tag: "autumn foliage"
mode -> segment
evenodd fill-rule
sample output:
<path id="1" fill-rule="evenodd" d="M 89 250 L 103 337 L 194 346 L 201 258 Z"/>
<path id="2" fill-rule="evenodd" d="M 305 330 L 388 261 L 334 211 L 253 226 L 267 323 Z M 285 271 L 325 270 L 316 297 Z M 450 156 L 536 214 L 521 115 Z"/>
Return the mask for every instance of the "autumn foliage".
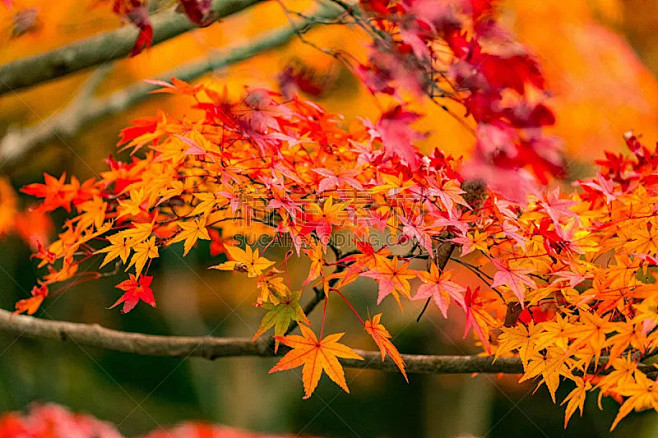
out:
<path id="1" fill-rule="evenodd" d="M 84 414 L 74 413 L 61 406 L 54 404 L 32 404 L 28 413 L 8 412 L 0 415 L 0 436 L 7 437 L 36 438 L 70 437 L 89 438 L 122 438 L 123 436 L 114 425 Z M 280 435 L 263 435 L 223 426 L 217 426 L 201 423 L 185 423 L 175 426 L 166 428 L 160 427 L 152 432 L 142 435 L 141 438 L 196 438 L 211 437 L 234 438 L 252 438 L 265 437 L 269 438 L 284 437 Z"/>
<path id="2" fill-rule="evenodd" d="M 45 182 L 27 185 L 22 191 L 41 200 L 37 213 L 64 209 L 71 214 L 54 242 L 40 246 L 34 256 L 44 275 L 30 297 L 17 303 L 17 311 L 33 314 L 44 299 L 67 289 L 70 285 L 121 272 L 113 305 L 126 314 L 141 302 L 156 307 L 157 297 L 148 268 L 171 245 L 185 255 L 200 241 L 209 241 L 218 269 L 258 279 L 252 302 L 264 315 L 254 341 L 272 331 L 273 349 L 288 348 L 270 373 L 301 367 L 305 397 L 311 396 L 323 373 L 348 392 L 340 358 L 361 359 L 349 346 L 349 334 L 323 332 L 333 301 L 345 302 L 384 358 L 390 356 L 407 380 L 405 364 L 385 326 L 387 314 L 354 307 L 344 288 L 363 276 L 378 286 L 371 298 L 371 310 L 385 300 L 394 300 L 402 312 L 410 299 L 432 303 L 447 319 L 451 305 L 465 314 L 465 336 L 472 333 L 485 354 L 495 357 L 519 355 L 525 369 L 520 381 L 534 380 L 554 397 L 560 384 L 574 388 L 562 402 L 566 407 L 565 425 L 591 392 L 615 398 L 622 404 L 612 427 L 633 410 L 658 409 L 656 376 L 637 368 L 644 359 L 654 354 L 658 337 L 658 291 L 655 274 L 658 263 L 658 153 L 628 132 L 626 155 L 605 154 L 594 177 L 574 182 L 574 189 L 559 189 L 552 179 L 565 173 L 558 141 L 543 132 L 556 120 L 546 100 L 545 82 L 537 62 L 498 24 L 492 2 L 417 0 L 394 2 L 363 1 L 360 23 L 371 37 L 369 58 L 359 60 L 344 53 L 335 53 L 376 97 L 388 103 L 378 120 L 348 121 L 293 93 L 247 88 L 239 98 L 232 98 L 221 83 L 207 87 L 176 80 L 158 83 L 160 92 L 185 96 L 191 105 L 185 115 L 159 114 L 137 120 L 120 134 L 120 158 L 107 158 L 108 169 L 97 179 L 45 176 Z M 435 148 L 424 154 L 418 146 L 427 135 L 413 127 L 422 116 L 409 108 L 408 99 L 428 99 L 448 111 L 446 101 L 462 109 L 456 116 L 472 130 L 476 146 L 472 158 L 452 157 Z M 139 2 L 115 2 L 114 7 L 141 29 L 136 51 L 150 44 L 147 19 L 138 14 Z M 301 257 L 311 262 L 304 284 L 291 284 L 287 265 Z M 446 266 L 451 259 L 479 277 L 480 287 L 468 286 Z M 207 2 L 180 2 L 186 13 L 198 25 L 205 21 Z M 322 326 L 312 328 L 301 301 L 323 303 Z M 302 335 L 289 333 L 298 326 Z"/>

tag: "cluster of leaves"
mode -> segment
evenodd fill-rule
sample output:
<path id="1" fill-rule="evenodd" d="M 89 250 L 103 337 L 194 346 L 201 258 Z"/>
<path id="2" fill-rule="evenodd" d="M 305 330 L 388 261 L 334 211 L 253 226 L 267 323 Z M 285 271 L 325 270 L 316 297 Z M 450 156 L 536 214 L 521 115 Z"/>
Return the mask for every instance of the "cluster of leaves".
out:
<path id="1" fill-rule="evenodd" d="M 122 438 L 123 436 L 112 424 L 102 421 L 88 415 L 74 413 L 63 407 L 52 403 L 43 405 L 35 404 L 31 405 L 28 413 L 8 412 L 0 416 L 0 436 L 7 438 L 46 438 L 67 437 L 90 438 Z M 224 426 L 216 426 L 200 423 L 184 423 L 167 430 L 161 427 L 154 431 L 141 436 L 144 438 L 198 438 L 214 436 L 219 436 L 227 438 L 257 438 L 262 435 Z M 274 437 L 274 435 L 267 435 L 267 437 Z"/>
<path id="2" fill-rule="evenodd" d="M 526 172 L 530 169 L 541 182 L 546 182 L 550 176 L 563 174 L 563 163 L 558 140 L 544 134 L 541 128 L 555 124 L 555 117 L 546 104 L 545 81 L 537 62 L 496 20 L 495 2 L 478 0 L 454 0 L 437 2 L 432 0 L 362 0 L 361 4 L 375 19 L 367 21 L 374 36 L 369 61 L 357 67 L 357 72 L 371 92 L 392 95 L 401 100 L 398 94 L 400 88 L 413 91 L 416 96 L 426 94 L 446 111 L 446 100 L 458 103 L 475 124 L 474 131 L 477 141 L 473 159 L 463 171 L 465 175 L 477 175 L 494 188 L 518 200 L 522 199 L 534 179 Z M 383 115 L 381 124 L 391 125 L 385 132 L 384 142 L 392 148 L 414 139 L 401 127 L 413 121 L 419 116 L 397 108 Z"/>
<path id="3" fill-rule="evenodd" d="M 303 365 L 306 397 L 311 395 L 323 371 L 347 391 L 339 358 L 359 358 L 353 351 L 338 342 L 342 334 L 315 336 L 299 303 L 302 285 L 292 288 L 282 267 L 292 255 L 304 253 L 311 261 L 307 283 L 326 299 L 334 295 L 350 304 L 341 289 L 361 276 L 374 279 L 378 283 L 377 303 L 392 296 L 402 309 L 405 299 L 432 299 L 444 315 L 452 302 L 464 310 L 467 322 L 490 354 L 519 354 L 526 369 L 523 379 L 537 378 L 554 394 L 562 378 L 574 381 L 579 386 L 568 398 L 567 419 L 593 389 L 627 399 L 620 410 L 620 418 L 631 409 L 652 407 L 654 382 L 636 367 L 655 347 L 658 296 L 654 276 L 658 240 L 655 205 L 658 198 L 657 155 L 629 136 L 632 158 L 609 155 L 596 178 L 579 182 L 582 191 L 567 196 L 556 190 L 531 195 L 520 205 L 490 190 L 469 189 L 457 169 L 459 162 L 436 151 L 427 157 L 414 150 L 420 167 L 414 169 L 383 145 L 375 127 L 366 122 L 344 130 L 340 119 L 300 99 L 281 104 L 276 93 L 250 89 L 237 103 L 208 88 L 175 81 L 162 90 L 193 96 L 200 117 L 175 119 L 163 115 L 141 120 L 123 132 L 123 140 L 131 150 L 147 149 L 143 157 L 128 163 L 109 160 L 110 168 L 100 179 L 81 182 L 47 177 L 47 184 L 31 184 L 22 191 L 43 198 L 40 209 L 47 211 L 62 207 L 74 211 L 57 240 L 34 255 L 49 271 L 38 288 L 38 294 L 21 304 L 32 312 L 50 284 L 102 275 L 99 270 L 77 274 L 79 264 L 97 254 L 105 254 L 100 267 L 119 261 L 131 275 L 117 286 L 125 292 L 114 305 L 121 303 L 126 313 L 140 300 L 155 306 L 148 268 L 163 247 L 182 242 L 185 255 L 199 239 L 212 241 L 217 250 L 226 249 L 231 260 L 214 268 L 239 272 L 258 279 L 257 305 L 267 310 L 256 337 L 273 327 L 277 341 L 292 348 L 272 372 Z M 439 259 L 442 244 L 461 247 L 460 262 L 480 276 L 484 288 L 475 290 L 458 285 Z M 384 355 L 390 355 L 404 373 L 404 364 L 379 316 L 365 319 L 349 304 Z M 264 255 L 273 242 L 291 242 L 292 248 L 278 265 Z M 237 247 L 235 237 L 252 238 L 260 234 L 271 236 L 268 248 Z M 357 240 L 357 249 L 347 252 L 333 244 L 330 236 L 347 232 Z M 428 259 L 428 272 L 409 269 L 413 259 Z M 292 321 L 302 324 L 302 336 L 285 336 Z M 389 243 L 374 247 L 369 240 L 386 235 Z M 422 282 L 413 294 L 410 279 Z M 604 355 L 608 362 L 591 368 Z M 479 255 L 473 262 L 466 258 L 471 252 Z"/>
<path id="4" fill-rule="evenodd" d="M 391 296 L 402 310 L 408 300 L 433 301 L 445 318 L 452 304 L 464 311 L 467 333 L 472 330 L 489 355 L 519 355 L 525 370 L 522 380 L 537 379 L 554 396 L 559 384 L 567 379 L 577 386 L 566 399 L 566 422 L 592 390 L 618 398 L 623 403 L 615 424 L 631 411 L 658 407 L 658 388 L 641 362 L 655 351 L 658 298 L 655 277 L 658 237 L 656 215 L 658 155 L 628 134 L 629 157 L 608 155 L 595 178 L 577 182 L 578 190 L 566 194 L 532 185 L 517 191 L 533 172 L 540 180 L 561 169 L 554 143 L 542 136 L 541 127 L 553 122 L 552 112 L 540 102 L 530 100 L 544 85 L 534 60 L 525 53 L 492 53 L 507 36 L 495 23 L 488 2 L 437 2 L 416 0 L 408 3 L 368 2 L 363 5 L 376 16 L 366 24 L 378 35 L 369 63 L 361 65 L 362 78 L 374 93 L 396 95 L 400 85 L 462 104 L 476 125 L 477 151 L 469 166 L 436 150 L 425 156 L 414 144 L 424 136 L 410 126 L 419 116 L 400 103 L 374 123 L 364 120 L 350 124 L 313 103 L 260 89 L 249 89 L 236 101 L 212 86 L 191 85 L 175 79 L 158 91 L 191 97 L 195 112 L 178 118 L 163 114 L 141 119 L 122 132 L 121 144 L 133 153 L 130 162 L 108 159 L 109 170 L 87 181 L 46 176 L 45 183 L 26 186 L 23 191 L 44 200 L 37 210 L 47 212 L 61 208 L 72 212 L 57 240 L 34 254 L 48 272 L 17 310 L 34 313 L 44 298 L 82 281 L 114 273 L 101 271 L 106 265 L 123 266 L 129 277 L 116 286 L 124 292 L 114 304 L 127 313 L 141 301 L 156 306 L 148 270 L 163 248 L 182 242 L 184 255 L 200 240 L 210 241 L 213 254 L 226 253 L 229 260 L 212 268 L 237 272 L 258 279 L 255 305 L 266 311 L 254 340 L 273 328 L 275 350 L 283 343 L 290 349 L 271 372 L 301 367 L 306 398 L 312 394 L 324 372 L 343 389 L 348 390 L 339 358 L 361 359 L 353 350 L 340 342 L 344 333 L 324 334 L 329 298 L 345 301 L 384 357 L 390 356 L 406 379 L 405 364 L 379 314 L 367 317 L 352 305 L 343 288 L 363 276 L 377 282 L 377 304 Z M 461 253 L 453 259 L 477 275 L 483 284 L 478 288 L 464 287 L 446 266 L 455 248 Z M 311 261 L 305 284 L 291 284 L 287 268 L 289 258 L 302 255 Z M 311 293 L 311 303 L 325 302 L 319 335 L 313 330 L 299 299 Z M 336 243 L 335 235 L 347 236 L 356 243 L 354 249 Z M 290 247 L 285 256 L 273 261 L 274 246 Z M 490 183 L 487 188 L 472 180 L 473 169 Z M 423 259 L 427 269 L 411 268 Z M 288 335 L 298 324 L 302 335 Z M 56 292 L 50 286 L 66 281 Z"/>

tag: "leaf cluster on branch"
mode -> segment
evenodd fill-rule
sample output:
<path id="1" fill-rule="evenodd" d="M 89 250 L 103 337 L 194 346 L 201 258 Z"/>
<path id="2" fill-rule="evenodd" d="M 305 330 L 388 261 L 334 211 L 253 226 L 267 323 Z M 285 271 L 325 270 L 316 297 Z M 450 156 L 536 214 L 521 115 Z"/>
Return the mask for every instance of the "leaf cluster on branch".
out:
<path id="1" fill-rule="evenodd" d="M 226 254 L 213 268 L 257 279 L 254 304 L 265 313 L 252 343 L 235 354 L 269 355 L 282 344 L 288 348 L 271 373 L 301 366 L 306 398 L 311 396 L 324 372 L 347 392 L 342 363 L 355 366 L 363 357 L 377 355 L 404 374 L 424 368 L 395 348 L 383 312 L 373 316 L 353 303 L 356 292 L 345 287 L 364 277 L 378 287 L 371 301 L 395 300 L 401 311 L 411 299 L 434 304 L 446 319 L 451 306 L 461 309 L 465 319 L 465 336 L 472 332 L 488 357 L 468 360 L 490 362 L 482 371 L 495 369 L 496 363 L 518 364 L 506 369 L 546 387 L 554 400 L 558 386 L 568 380 L 574 388 L 566 398 L 565 425 L 591 392 L 612 396 L 622 403 L 612 428 L 631 411 L 658 407 L 658 385 L 644 360 L 654 354 L 658 337 L 658 290 L 654 271 L 658 265 L 658 154 L 629 133 L 626 138 L 630 155 L 606 154 L 595 177 L 575 182 L 576 189 L 567 193 L 541 185 L 564 170 L 556 142 L 541 131 L 555 119 L 542 100 L 544 81 L 534 58 L 515 44 L 497 22 L 490 1 L 363 1 L 360 8 L 334 0 L 371 39 L 370 58 L 358 61 L 345 52 L 328 52 L 348 64 L 377 97 L 387 96 L 395 103 L 375 122 L 363 119 L 350 123 L 297 95 L 253 88 L 234 98 L 219 84 L 197 85 L 177 79 L 152 82 L 160 92 L 188 97 L 191 111 L 181 116 L 161 113 L 137 120 L 122 132 L 119 145 L 131 155 L 124 161 L 108 158 L 108 171 L 89 181 L 45 175 L 45 182 L 26 185 L 23 192 L 42 199 L 38 212 L 65 210 L 71 214 L 55 242 L 40 247 L 34 257 L 46 272 L 30 297 L 17 302 L 17 312 L 35 313 L 43 300 L 81 282 L 112 274 L 111 267 L 128 272 L 116 286 L 122 291 L 114 304 L 127 313 L 141 302 L 156 306 L 149 269 L 165 247 L 179 245 L 185 256 L 199 240 L 209 241 L 212 255 Z M 465 115 L 457 116 L 474 132 L 475 157 L 465 163 L 438 150 L 422 154 L 417 145 L 426 136 L 412 126 L 421 116 L 408 108 L 403 92 L 430 99 L 449 112 L 446 102 L 457 103 Z M 335 301 L 345 302 L 380 352 L 360 352 L 349 347 L 349 333 L 324 333 Z M 303 257 L 311 262 L 305 282 L 291 283 L 288 263 Z M 454 274 L 457 263 L 478 277 L 481 285 L 473 287 Z M 324 305 L 321 326 L 312 328 L 307 315 L 319 304 Z M 157 343 L 138 343 L 139 347 L 157 348 Z M 272 329 L 272 341 L 259 338 Z M 299 304 L 311 293 L 307 306 Z M 298 326 L 302 335 L 290 334 Z"/>

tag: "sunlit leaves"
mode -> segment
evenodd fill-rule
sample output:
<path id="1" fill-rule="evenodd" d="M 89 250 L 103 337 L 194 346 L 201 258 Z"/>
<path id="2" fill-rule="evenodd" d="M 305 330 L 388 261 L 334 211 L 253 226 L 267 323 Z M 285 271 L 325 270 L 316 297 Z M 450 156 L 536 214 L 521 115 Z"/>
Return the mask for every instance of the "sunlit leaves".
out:
<path id="1" fill-rule="evenodd" d="M 252 250 L 251 246 L 247 245 L 245 251 L 238 247 L 232 246 L 227 246 L 226 249 L 233 260 L 211 267 L 212 269 L 227 270 L 243 272 L 247 272 L 249 277 L 254 277 L 259 275 L 266 269 L 276 263 L 260 255 L 258 248 Z"/>
<path id="2" fill-rule="evenodd" d="M 582 416 L 585 399 L 588 391 L 592 389 L 592 385 L 589 381 L 585 381 L 579 377 L 575 378 L 576 387 L 565 398 L 562 403 L 562 405 L 566 404 L 564 427 L 566 428 L 569 421 L 574 412 L 578 409 L 580 411 L 580 415 Z"/>
<path id="3" fill-rule="evenodd" d="M 177 242 L 184 241 L 184 255 L 188 255 L 187 254 L 198 239 L 207 240 L 211 240 L 206 227 L 206 221 L 204 217 L 200 219 L 195 219 L 188 222 L 179 222 L 178 225 L 181 230 L 169 243 L 172 244 Z"/>
<path id="4" fill-rule="evenodd" d="M 363 359 L 350 348 L 338 342 L 345 333 L 332 334 L 320 339 L 307 326 L 299 325 L 303 336 L 293 335 L 276 338 L 281 342 L 292 349 L 271 369 L 270 373 L 286 370 L 302 366 L 302 379 L 304 384 L 305 398 L 310 397 L 317 386 L 323 372 L 345 391 L 349 393 L 343 368 L 337 358 L 356 359 Z"/>
<path id="5" fill-rule="evenodd" d="M 197 110 L 179 119 L 163 114 L 136 123 L 122 138 L 137 153 L 127 162 L 108 159 L 109 170 L 90 181 L 45 176 L 45 183 L 29 185 L 24 191 L 41 199 L 38 211 L 69 210 L 71 214 L 52 244 L 38 246 L 34 257 L 44 273 L 33 296 L 17 302 L 17 311 L 35 313 L 53 283 L 62 283 L 61 289 L 123 269 L 131 275 L 118 286 L 124 293 L 117 302 L 126 313 L 140 301 L 155 305 L 151 288 L 152 263 L 167 247 L 182 242 L 184 256 L 201 240 L 210 240 L 211 254 L 226 254 L 229 260 L 212 267 L 255 280 L 239 294 L 265 312 L 254 339 L 273 329 L 275 349 L 281 342 L 291 348 L 273 371 L 302 366 L 305 394 L 310 397 L 323 372 L 346 390 L 347 386 L 338 358 L 358 358 L 353 351 L 339 342 L 340 334 L 317 339 L 302 308 L 325 305 L 321 325 L 344 322 L 335 312 L 334 297 L 362 325 L 381 353 L 406 373 L 402 357 L 392 343 L 393 335 L 381 322 L 382 314 L 365 318 L 372 306 L 391 295 L 402 308 L 403 299 L 432 300 L 449 324 L 461 324 L 490 355 L 520 357 L 524 370 L 522 378 L 547 387 L 552 397 L 566 379 L 577 384 L 565 401 L 567 422 L 591 391 L 598 390 L 624 401 L 619 420 L 632 410 L 653 406 L 653 386 L 644 381 L 640 360 L 656 353 L 658 338 L 657 254 L 658 154 L 629 137 L 630 157 L 608 156 L 594 179 L 578 182 L 574 193 L 536 190 L 520 201 L 465 178 L 460 162 L 438 151 L 423 156 L 415 146 L 411 124 L 415 116 L 402 106 L 375 125 L 364 120 L 347 127 L 340 117 L 299 99 L 284 101 L 276 93 L 252 89 L 236 101 L 210 87 L 173 80 L 164 91 L 187 95 Z M 516 140 L 510 130 L 497 125 L 479 128 L 494 136 L 479 147 L 503 147 L 506 155 L 519 150 L 501 140 Z M 500 85 L 506 81 L 496 66 L 480 74 Z M 455 41 L 453 49 L 471 49 L 469 41 Z M 290 328 L 300 324 L 303 336 L 288 334 Z M 515 89 L 521 83 L 512 78 L 506 86 Z M 505 116 L 520 118 L 522 114 L 513 111 Z"/>
<path id="6" fill-rule="evenodd" d="M 159 257 L 159 251 L 154 237 L 151 238 L 142 242 L 135 244 L 133 248 L 134 249 L 134 253 L 126 270 L 133 266 L 135 267 L 136 275 L 140 275 L 146 264 L 152 259 Z"/>

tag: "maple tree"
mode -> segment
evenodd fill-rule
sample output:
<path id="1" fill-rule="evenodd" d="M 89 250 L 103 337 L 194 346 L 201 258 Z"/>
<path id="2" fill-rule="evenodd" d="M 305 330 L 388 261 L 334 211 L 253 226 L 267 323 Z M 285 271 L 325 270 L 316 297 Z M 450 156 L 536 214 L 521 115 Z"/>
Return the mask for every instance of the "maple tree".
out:
<path id="1" fill-rule="evenodd" d="M 498 24 L 494 2 L 425 0 L 402 1 L 364 0 L 358 5 L 334 0 L 340 20 L 348 18 L 369 37 L 369 54 L 363 59 L 346 51 L 328 53 L 347 65 L 382 105 L 380 118 L 349 121 L 302 97 L 307 78 L 288 71 L 281 78 L 281 92 L 249 87 L 237 99 L 219 82 L 204 86 L 177 79 L 151 81 L 157 92 L 185 97 L 190 107 L 183 115 L 159 113 L 136 120 L 119 136 L 120 158 L 107 158 L 107 171 L 85 182 L 62 174 L 23 187 L 22 192 L 41 200 L 31 212 L 42 215 L 62 209 L 70 215 L 54 243 L 40 242 L 33 257 L 45 273 L 30 295 L 16 304 L 16 313 L 34 314 L 43 301 L 79 283 L 111 275 L 122 276 L 116 287 L 122 291 L 112 306 L 128 313 L 141 301 L 155 308 L 158 290 L 152 290 L 151 264 L 171 245 L 186 255 L 200 241 L 209 241 L 213 255 L 224 254 L 212 268 L 257 279 L 253 305 L 264 312 L 254 343 L 273 330 L 260 354 L 283 354 L 270 373 L 301 367 L 305 399 L 312 395 L 323 373 L 349 393 L 341 362 L 356 364 L 364 355 L 348 346 L 349 333 L 324 333 L 325 320 L 331 319 L 331 302 L 345 302 L 385 361 L 387 357 L 407 380 L 411 369 L 382 321 L 387 315 L 356 307 L 345 288 L 362 277 L 376 283 L 372 306 L 394 299 L 401 312 L 409 301 L 420 300 L 437 307 L 445 319 L 452 303 L 465 315 L 465 336 L 471 333 L 493 363 L 517 356 L 523 366 L 520 381 L 532 380 L 546 387 L 555 403 L 559 385 L 576 386 L 565 398 L 565 426 L 590 393 L 613 397 L 621 404 L 611 429 L 630 412 L 658 408 L 657 373 L 644 360 L 655 354 L 658 331 L 658 291 L 655 274 L 658 263 L 658 151 L 647 147 L 631 131 L 625 135 L 627 154 L 605 154 L 594 177 L 578 180 L 570 191 L 558 188 L 553 178 L 566 175 L 559 141 L 543 131 L 555 122 L 539 63 Z M 427 134 L 414 127 L 422 117 L 409 101 L 426 99 L 456 117 L 473 135 L 475 147 L 470 158 L 453 157 L 435 149 L 423 154 L 420 147 Z M 131 55 L 151 45 L 154 32 L 144 2 L 114 1 L 112 7 L 140 30 Z M 180 8 L 196 26 L 212 20 L 211 1 L 180 1 Z M 287 262 L 298 257 L 311 261 L 304 283 L 291 285 Z M 475 275 L 480 285 L 465 284 L 447 264 L 451 261 Z M 307 316 L 320 303 L 324 304 L 321 327 L 313 328 Z M 353 245 L 341 243 L 339 236 L 348 236 Z"/>

